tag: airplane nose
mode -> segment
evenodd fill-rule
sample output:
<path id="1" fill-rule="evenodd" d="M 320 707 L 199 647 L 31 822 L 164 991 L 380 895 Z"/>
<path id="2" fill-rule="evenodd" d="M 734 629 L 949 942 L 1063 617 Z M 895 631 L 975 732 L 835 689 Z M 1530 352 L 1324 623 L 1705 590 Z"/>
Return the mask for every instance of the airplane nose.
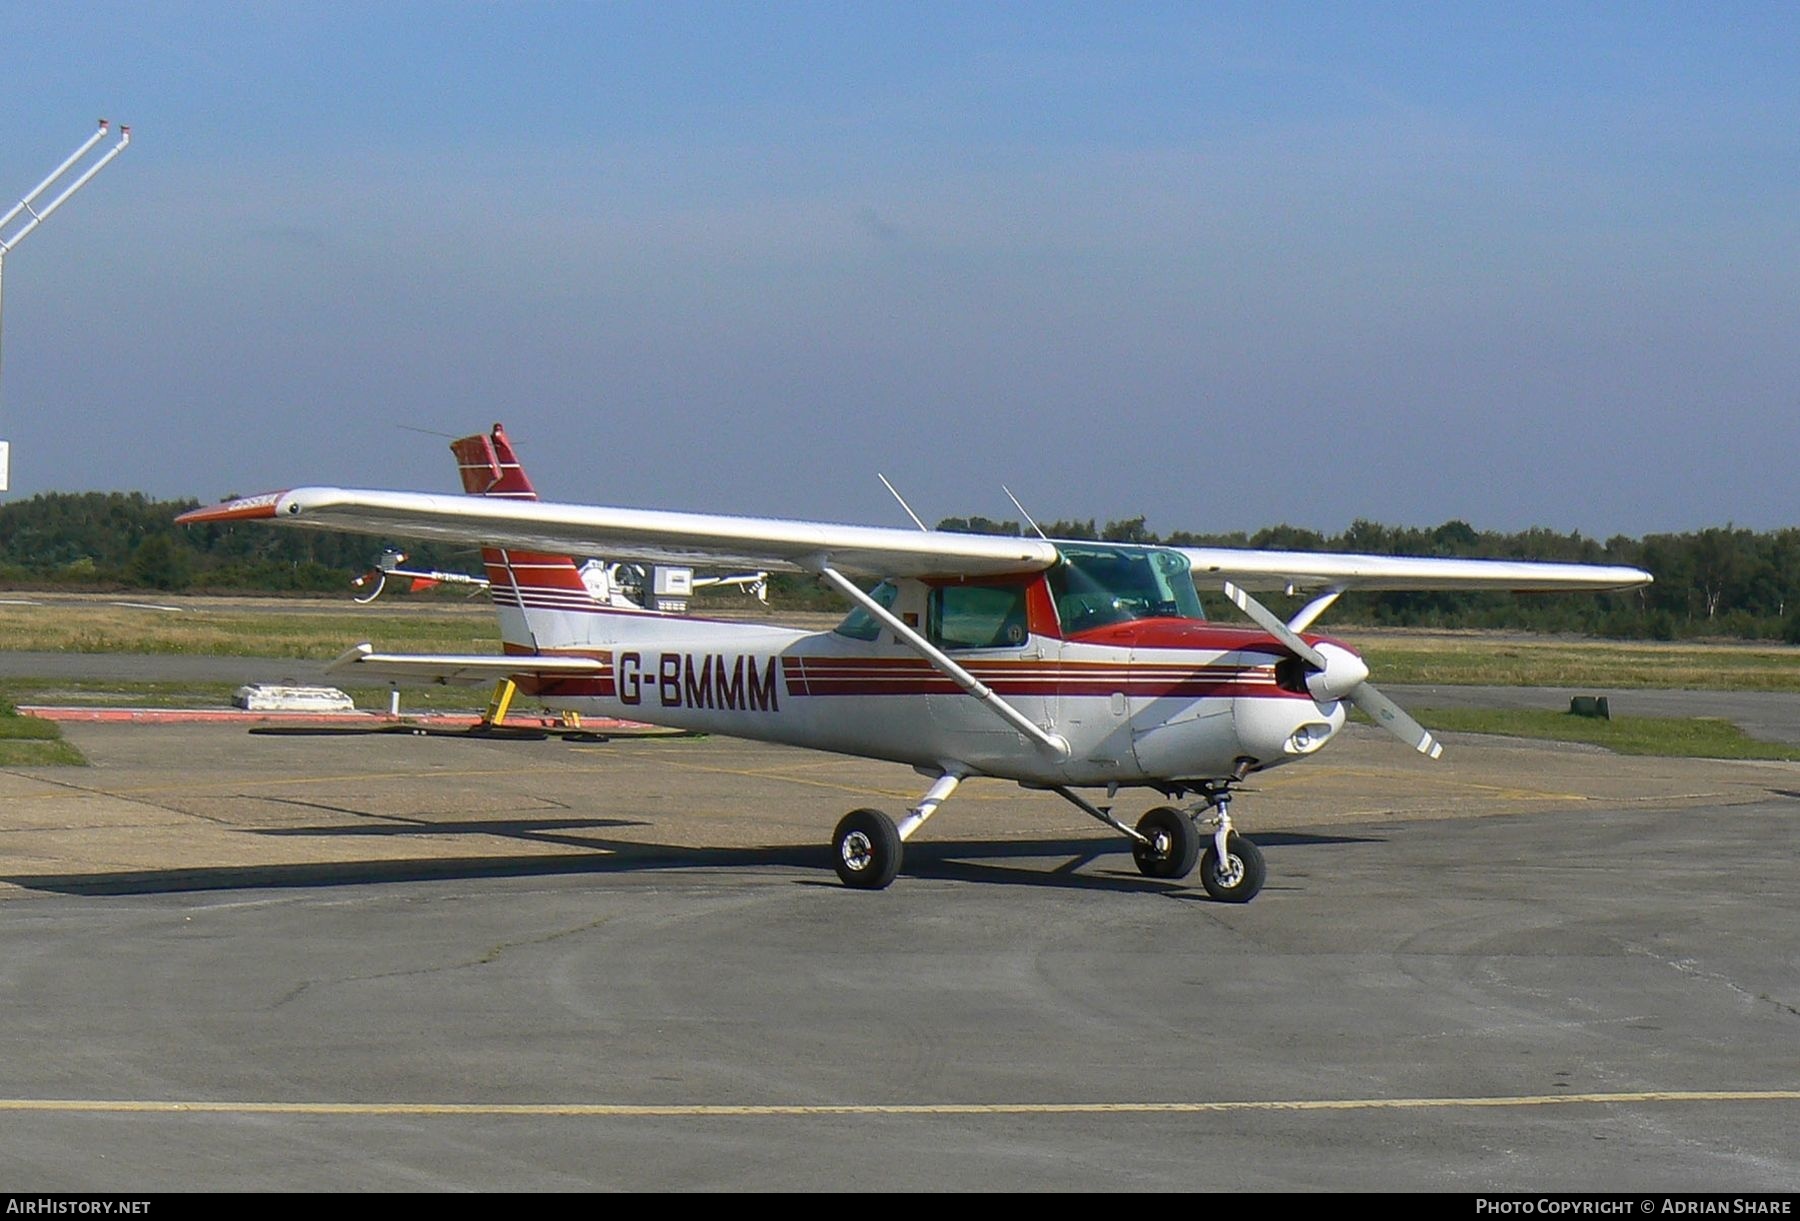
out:
<path id="1" fill-rule="evenodd" d="M 1365 662 L 1355 653 L 1341 646 L 1326 642 L 1321 642 L 1313 646 L 1326 662 L 1324 669 L 1309 674 L 1306 679 L 1307 691 L 1321 704 L 1343 700 L 1369 677 L 1370 671 Z"/>
<path id="2" fill-rule="evenodd" d="M 1314 702 L 1304 698 L 1239 697 L 1233 701 L 1233 724 L 1240 758 L 1248 758 L 1265 768 L 1314 752 L 1324 745 L 1342 728 L 1346 717 L 1346 705 L 1336 700 Z"/>

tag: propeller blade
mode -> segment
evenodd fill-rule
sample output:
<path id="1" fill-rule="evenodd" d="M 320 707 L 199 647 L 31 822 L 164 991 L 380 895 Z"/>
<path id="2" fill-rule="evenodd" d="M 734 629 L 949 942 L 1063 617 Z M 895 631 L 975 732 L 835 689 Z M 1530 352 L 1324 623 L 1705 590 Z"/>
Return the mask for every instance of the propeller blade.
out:
<path id="1" fill-rule="evenodd" d="M 1227 581 L 1222 588 L 1227 596 L 1256 623 L 1297 656 L 1317 670 L 1324 671 L 1327 667 L 1327 660 L 1319 651 L 1305 641 L 1278 616 L 1244 590 Z"/>
<path id="2" fill-rule="evenodd" d="M 1440 758 L 1444 747 L 1422 725 L 1367 681 L 1360 681 L 1343 696 L 1374 720 L 1378 725 L 1416 750 L 1434 760 Z M 1228 597 L 1255 622 L 1297 656 L 1323 675 L 1329 668 L 1328 659 L 1316 648 L 1304 641 L 1295 630 L 1247 592 L 1227 581 L 1223 588 Z M 1305 609 L 1299 618 L 1309 622 L 1337 596 L 1334 592 Z M 1359 664 L 1349 677 L 1367 674 L 1366 669 Z M 1341 649 L 1338 653 L 1340 661 L 1347 660 Z M 1322 691 L 1321 696 L 1329 696 L 1331 691 Z"/>
<path id="3" fill-rule="evenodd" d="M 1378 725 L 1416 750 L 1434 760 L 1441 756 L 1444 747 L 1422 725 L 1369 683 L 1363 682 L 1349 692 L 1349 701 L 1372 718 Z"/>

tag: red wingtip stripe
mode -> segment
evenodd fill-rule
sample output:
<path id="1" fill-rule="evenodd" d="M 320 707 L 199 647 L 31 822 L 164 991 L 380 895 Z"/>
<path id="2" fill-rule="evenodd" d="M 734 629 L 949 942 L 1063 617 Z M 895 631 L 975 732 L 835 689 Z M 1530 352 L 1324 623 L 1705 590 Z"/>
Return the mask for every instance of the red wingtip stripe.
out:
<path id="1" fill-rule="evenodd" d="M 287 491 L 281 491 L 237 499 L 188 511 L 175 518 L 177 524 L 188 525 L 221 522 L 254 520 L 274 518 L 277 514 L 277 504 Z"/>

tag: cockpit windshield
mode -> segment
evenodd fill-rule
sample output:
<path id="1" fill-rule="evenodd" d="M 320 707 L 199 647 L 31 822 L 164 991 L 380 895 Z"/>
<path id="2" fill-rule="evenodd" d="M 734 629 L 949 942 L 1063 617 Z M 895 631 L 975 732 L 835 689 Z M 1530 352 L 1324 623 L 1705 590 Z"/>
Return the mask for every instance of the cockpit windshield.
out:
<path id="1" fill-rule="evenodd" d="M 1064 633 L 1073 634 L 1095 628 L 1147 618 L 1205 619 L 1193 582 L 1189 562 L 1181 552 L 1150 548 L 1058 543 L 1061 560 L 1047 575 Z"/>

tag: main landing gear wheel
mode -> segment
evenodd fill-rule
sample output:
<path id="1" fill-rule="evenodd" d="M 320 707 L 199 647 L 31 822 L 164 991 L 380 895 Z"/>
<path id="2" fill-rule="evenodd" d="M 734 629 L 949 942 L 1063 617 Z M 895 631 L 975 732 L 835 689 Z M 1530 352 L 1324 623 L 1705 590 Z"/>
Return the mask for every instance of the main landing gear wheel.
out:
<path id="1" fill-rule="evenodd" d="M 1200 865 L 1202 883 L 1209 894 L 1218 901 L 1240 903 L 1248 902 L 1261 890 L 1266 877 L 1266 868 L 1262 854 L 1252 841 L 1233 831 L 1228 834 L 1226 860 L 1221 864 L 1214 844 L 1209 841 Z"/>
<path id="2" fill-rule="evenodd" d="M 902 842 L 893 819 L 880 811 L 866 808 L 851 811 L 838 824 L 833 836 L 833 863 L 840 880 L 848 887 L 873 890 L 887 887 L 896 878 L 902 855 Z"/>
<path id="3" fill-rule="evenodd" d="M 1132 851 L 1135 863 L 1145 876 L 1162 879 L 1177 879 L 1185 877 L 1193 870 L 1200 851 L 1200 832 L 1185 813 L 1173 807 L 1158 807 L 1150 810 L 1139 821 L 1135 830 L 1151 842 L 1147 845 L 1134 843 Z"/>

